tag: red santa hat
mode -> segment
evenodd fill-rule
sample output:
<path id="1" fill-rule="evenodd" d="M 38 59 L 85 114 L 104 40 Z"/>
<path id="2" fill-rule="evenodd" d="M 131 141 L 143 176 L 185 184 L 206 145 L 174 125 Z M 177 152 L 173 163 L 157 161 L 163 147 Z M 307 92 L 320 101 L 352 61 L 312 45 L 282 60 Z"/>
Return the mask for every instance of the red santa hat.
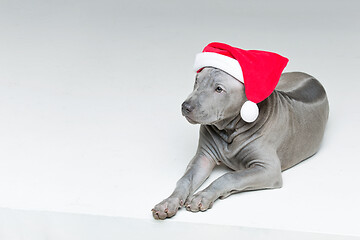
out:
<path id="1" fill-rule="evenodd" d="M 231 75 L 245 85 L 245 92 L 247 100 L 243 105 L 240 112 L 243 120 L 247 122 L 253 122 L 258 118 L 259 110 L 256 104 L 267 98 L 274 90 L 280 78 L 282 72 L 288 62 L 288 59 L 275 53 L 256 50 L 245 50 L 221 43 L 213 42 L 208 45 L 204 48 L 203 52 L 196 55 L 194 66 L 195 71 L 199 72 L 205 67 L 212 67 L 220 69 Z"/>

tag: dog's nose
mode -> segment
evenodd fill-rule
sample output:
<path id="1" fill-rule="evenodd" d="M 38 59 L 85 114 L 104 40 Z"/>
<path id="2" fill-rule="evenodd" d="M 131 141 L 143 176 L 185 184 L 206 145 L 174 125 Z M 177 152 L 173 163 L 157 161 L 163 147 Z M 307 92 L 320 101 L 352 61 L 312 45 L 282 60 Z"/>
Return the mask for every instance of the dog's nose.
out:
<path id="1" fill-rule="evenodd" d="M 185 115 L 190 113 L 194 108 L 194 107 L 187 102 L 184 102 L 182 105 L 182 113 Z"/>

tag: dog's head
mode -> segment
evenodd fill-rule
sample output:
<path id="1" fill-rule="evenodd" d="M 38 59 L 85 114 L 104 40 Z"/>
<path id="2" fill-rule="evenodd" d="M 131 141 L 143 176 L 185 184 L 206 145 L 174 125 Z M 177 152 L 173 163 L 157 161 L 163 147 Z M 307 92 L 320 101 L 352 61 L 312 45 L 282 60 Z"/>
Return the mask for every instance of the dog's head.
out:
<path id="1" fill-rule="evenodd" d="M 230 75 L 221 70 L 215 68 L 207 67 L 197 74 L 193 91 L 182 105 L 182 113 L 191 124 L 214 124 L 221 121 L 235 116 L 240 113 L 240 109 L 246 100 L 244 84 L 240 82 Z"/>

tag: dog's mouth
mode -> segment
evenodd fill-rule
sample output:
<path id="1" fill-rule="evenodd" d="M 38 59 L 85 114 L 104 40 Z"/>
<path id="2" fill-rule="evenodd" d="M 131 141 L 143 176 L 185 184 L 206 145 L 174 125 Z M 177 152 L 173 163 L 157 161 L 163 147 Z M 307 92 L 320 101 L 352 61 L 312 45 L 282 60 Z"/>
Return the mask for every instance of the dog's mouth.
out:
<path id="1" fill-rule="evenodd" d="M 199 122 L 194 121 L 194 120 L 187 116 L 185 116 L 185 117 L 189 123 L 193 124 L 197 124 Z"/>
<path id="2" fill-rule="evenodd" d="M 216 123 L 222 120 L 208 121 L 195 120 L 187 115 L 184 115 L 184 116 L 189 123 L 194 124 L 200 124 L 211 125 Z"/>

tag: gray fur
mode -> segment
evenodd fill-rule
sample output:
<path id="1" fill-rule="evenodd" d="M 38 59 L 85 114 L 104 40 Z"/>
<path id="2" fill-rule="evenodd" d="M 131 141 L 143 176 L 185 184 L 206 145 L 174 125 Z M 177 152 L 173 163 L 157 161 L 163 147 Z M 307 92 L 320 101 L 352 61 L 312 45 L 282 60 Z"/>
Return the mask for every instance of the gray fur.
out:
<path id="1" fill-rule="evenodd" d="M 252 123 L 245 123 L 240 116 L 241 105 L 246 101 L 244 85 L 223 71 L 213 68 L 204 68 L 197 76 L 194 90 L 183 104 L 182 109 L 183 114 L 191 124 L 201 124 L 198 149 L 194 157 L 189 164 L 183 177 L 178 182 L 172 195 L 155 206 L 153 210 L 154 219 L 163 219 L 174 216 L 180 207 L 185 204 L 187 210 L 194 212 L 208 210 L 217 198 L 224 198 L 234 193 L 250 190 L 280 188 L 282 184 L 281 172 L 295 165 L 316 153 L 320 146 L 329 112 L 329 106 L 325 91 L 321 84 L 313 77 L 304 73 L 296 72 L 282 74 L 276 90 L 266 99 L 258 104 L 260 111 L 258 119 Z M 213 169 L 217 164 L 224 164 L 235 171 L 224 174 L 203 190 L 193 195 L 196 190 L 208 177 Z M 217 87 L 221 87 L 222 91 Z"/>

